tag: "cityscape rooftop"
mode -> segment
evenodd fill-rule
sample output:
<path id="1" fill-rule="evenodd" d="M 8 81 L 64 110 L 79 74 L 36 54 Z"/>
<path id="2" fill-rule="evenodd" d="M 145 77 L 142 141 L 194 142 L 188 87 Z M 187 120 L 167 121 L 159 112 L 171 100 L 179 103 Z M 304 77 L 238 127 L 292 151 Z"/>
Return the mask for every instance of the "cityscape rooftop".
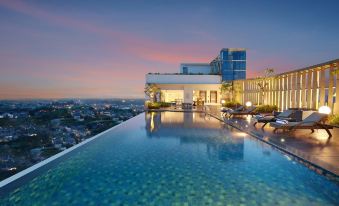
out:
<path id="1" fill-rule="evenodd" d="M 339 4 L 335 1 L 240 1 L 150 1 L 42 1 L 0 0 L 0 169 L 0 205 L 184 205 L 339 205 L 339 102 L 337 96 L 339 92 L 339 45 L 337 21 Z"/>

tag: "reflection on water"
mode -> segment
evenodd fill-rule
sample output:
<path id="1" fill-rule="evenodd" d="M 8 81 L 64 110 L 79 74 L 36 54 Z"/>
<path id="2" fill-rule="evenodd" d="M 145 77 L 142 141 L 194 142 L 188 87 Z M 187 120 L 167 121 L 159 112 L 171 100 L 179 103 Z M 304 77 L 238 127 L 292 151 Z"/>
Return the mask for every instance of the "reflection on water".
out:
<path id="1" fill-rule="evenodd" d="M 209 117 L 202 113 L 186 112 L 167 112 L 163 113 L 157 112 L 150 112 L 145 114 L 147 136 L 151 138 L 178 138 L 181 144 L 195 144 L 204 146 L 208 157 L 212 158 L 216 158 L 223 161 L 236 160 L 242 160 L 244 155 L 244 137 L 246 134 L 229 127 L 223 124 L 217 119 Z M 223 129 L 224 127 L 228 128 Z"/>
<path id="2" fill-rule="evenodd" d="M 338 186 L 267 146 L 241 132 L 227 126 L 215 119 L 198 113 L 164 112 L 166 113 L 149 113 L 144 116 L 140 115 L 125 122 L 118 127 L 107 132 L 96 139 L 72 152 L 69 157 L 20 186 L 14 191 L 8 193 L 0 198 L 0 205 L 339 205 L 339 191 Z"/>

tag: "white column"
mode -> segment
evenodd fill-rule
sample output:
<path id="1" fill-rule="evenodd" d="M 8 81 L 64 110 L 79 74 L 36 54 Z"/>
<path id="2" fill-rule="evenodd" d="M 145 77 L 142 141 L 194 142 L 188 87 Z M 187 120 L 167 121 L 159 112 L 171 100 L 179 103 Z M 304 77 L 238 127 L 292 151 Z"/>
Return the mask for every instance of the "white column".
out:
<path id="1" fill-rule="evenodd" d="M 193 89 L 191 87 L 185 86 L 184 89 L 184 103 L 193 103 Z"/>
<path id="2" fill-rule="evenodd" d="M 310 108 L 314 109 L 317 109 L 318 103 L 318 97 L 317 93 L 318 85 L 318 68 L 315 68 L 313 72 L 313 83 L 312 87 L 313 85 L 312 92 L 312 107 Z"/>
<path id="3" fill-rule="evenodd" d="M 329 71 L 329 79 L 328 94 L 328 105 L 331 109 L 333 113 L 333 94 L 334 96 L 333 92 L 334 80 L 334 76 L 335 76 L 333 72 L 334 72 L 334 70 L 331 64 L 331 67 Z"/>
<path id="4" fill-rule="evenodd" d="M 307 106 L 306 97 L 305 99 L 306 91 L 306 72 L 304 72 L 306 71 L 302 72 L 302 79 L 301 94 L 301 106 L 302 108 L 306 108 Z"/>
<path id="5" fill-rule="evenodd" d="M 336 101 L 334 107 L 334 112 L 335 114 L 339 114 L 339 62 L 336 62 L 336 73 L 337 71 L 336 78 Z"/>
<path id="6" fill-rule="evenodd" d="M 320 72 L 319 83 L 319 92 L 320 102 L 319 106 L 324 106 L 325 104 L 325 86 L 326 82 L 325 73 L 325 68 L 321 68 Z"/>
<path id="7" fill-rule="evenodd" d="M 311 88 L 312 78 L 312 73 L 313 73 L 311 69 L 309 70 L 308 71 L 308 75 L 307 79 L 308 77 L 307 84 L 307 108 L 309 108 L 309 110 L 312 106 L 312 101 L 311 94 L 312 96 L 311 90 L 312 92 Z"/>

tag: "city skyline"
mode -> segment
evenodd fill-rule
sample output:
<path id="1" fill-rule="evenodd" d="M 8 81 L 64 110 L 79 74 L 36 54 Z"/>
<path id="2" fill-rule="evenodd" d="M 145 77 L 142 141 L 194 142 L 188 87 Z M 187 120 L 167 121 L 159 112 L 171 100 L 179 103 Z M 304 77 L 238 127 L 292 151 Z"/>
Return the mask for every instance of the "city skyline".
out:
<path id="1" fill-rule="evenodd" d="M 165 1 L 161 2 L 151 1 L 136 2 L 80 1 L 63 2 L 59 1 L 16 1 L 0 0 L 0 30 L 1 34 L 0 45 L 0 99 L 43 98 L 110 98 L 114 97 L 131 98 L 143 98 L 144 80 L 146 72 L 177 72 L 181 62 L 208 62 L 215 57 L 215 52 L 225 47 L 242 47 L 247 49 L 247 77 L 256 77 L 267 67 L 274 67 L 277 73 L 308 66 L 316 63 L 338 58 L 339 54 L 339 41 L 337 37 L 339 30 L 335 25 L 338 18 L 337 7 L 338 3 L 334 1 L 318 2 L 299 1 L 295 2 L 290 1 L 278 2 L 263 1 L 255 2 L 248 1 L 232 2 L 214 1 L 210 2 L 198 1 Z"/>

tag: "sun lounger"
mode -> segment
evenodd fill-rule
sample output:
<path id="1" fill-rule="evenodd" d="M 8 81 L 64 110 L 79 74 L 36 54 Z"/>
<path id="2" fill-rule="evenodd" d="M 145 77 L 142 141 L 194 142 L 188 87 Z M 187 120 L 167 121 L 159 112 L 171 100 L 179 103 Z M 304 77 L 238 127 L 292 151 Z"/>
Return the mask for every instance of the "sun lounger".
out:
<path id="1" fill-rule="evenodd" d="M 263 129 L 266 125 L 267 124 L 271 122 L 275 122 L 278 119 L 286 120 L 290 121 L 294 121 L 294 119 L 292 117 L 295 112 L 294 110 L 286 110 L 276 115 L 256 115 L 253 117 L 254 121 L 253 127 L 254 125 L 255 127 L 257 123 L 265 123 L 262 126 Z"/>
<path id="2" fill-rule="evenodd" d="M 310 129 L 312 132 L 313 134 L 314 130 L 315 129 L 325 129 L 329 136 L 329 139 L 332 135 L 329 129 L 333 129 L 333 127 L 329 125 L 322 124 L 322 122 L 326 119 L 328 115 L 327 114 L 323 114 L 318 112 L 314 112 L 302 121 L 298 122 L 286 122 L 288 123 L 280 122 L 271 122 L 270 125 L 271 127 L 275 128 L 274 131 L 275 132 L 279 129 L 288 130 L 290 131 L 298 129 Z"/>

